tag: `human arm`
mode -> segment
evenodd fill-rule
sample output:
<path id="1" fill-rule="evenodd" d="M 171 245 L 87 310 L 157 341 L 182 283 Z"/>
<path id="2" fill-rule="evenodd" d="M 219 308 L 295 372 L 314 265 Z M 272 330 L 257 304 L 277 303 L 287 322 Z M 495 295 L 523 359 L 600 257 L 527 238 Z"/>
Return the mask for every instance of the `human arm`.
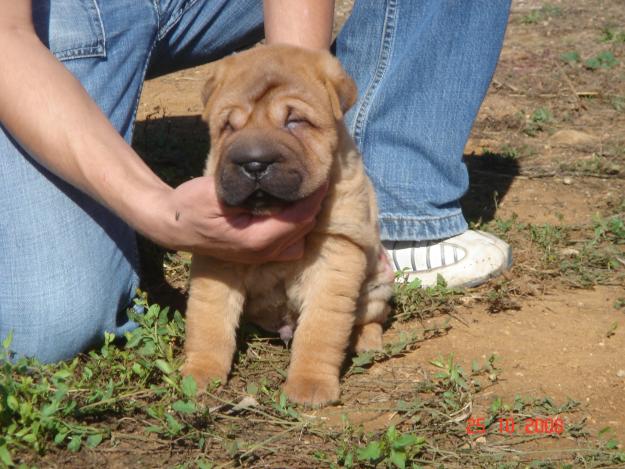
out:
<path id="1" fill-rule="evenodd" d="M 335 0 L 263 0 L 265 23 L 265 32 L 267 43 L 272 44 L 282 43 L 315 49 L 327 49 L 331 45 Z"/>
<path id="2" fill-rule="evenodd" d="M 196 178 L 173 189 L 155 175 L 118 133 L 78 81 L 47 49 L 39 40 L 32 24 L 31 1 L 0 0 L 0 62 L 0 122 L 33 158 L 57 175 L 108 207 L 142 234 L 167 247 L 190 250 L 233 260 L 248 262 L 295 257 L 301 254 L 301 238 L 314 224 L 314 216 L 321 202 L 323 193 L 301 203 L 303 210 L 286 211 L 281 216 L 273 218 L 253 217 L 247 213 L 222 207 L 217 199 L 212 179 L 205 177 Z"/>

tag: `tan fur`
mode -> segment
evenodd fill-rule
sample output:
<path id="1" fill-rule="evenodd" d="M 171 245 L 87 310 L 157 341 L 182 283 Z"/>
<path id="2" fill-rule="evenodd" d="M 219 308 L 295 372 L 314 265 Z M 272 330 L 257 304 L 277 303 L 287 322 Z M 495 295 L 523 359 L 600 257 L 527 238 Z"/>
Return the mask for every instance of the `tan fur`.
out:
<path id="1" fill-rule="evenodd" d="M 205 173 L 215 175 L 223 150 L 230 141 L 214 128 L 223 124 L 223 110 L 236 104 L 235 127 L 266 128 L 280 140 L 282 131 L 275 131 L 275 120 L 282 117 L 279 99 L 292 99 L 293 94 L 315 110 L 320 130 L 297 135 L 306 153 L 303 164 L 310 175 L 308 193 L 329 180 L 329 189 L 314 230 L 306 239 L 306 252 L 303 259 L 292 262 L 275 262 L 258 265 L 235 264 L 203 256 L 194 256 L 187 316 L 186 360 L 183 372 L 192 375 L 202 387 L 217 377 L 224 383 L 231 367 L 235 346 L 236 329 L 242 315 L 270 331 L 276 331 L 285 324 L 295 328 L 290 365 L 284 391 L 291 401 L 318 406 L 339 399 L 339 372 L 351 339 L 354 350 L 380 349 L 382 345 L 382 325 L 386 319 L 393 278 L 379 258 L 381 249 L 377 225 L 377 209 L 371 184 L 365 173 L 361 157 L 342 123 L 342 115 L 355 99 L 354 85 L 335 59 L 323 52 L 302 51 L 286 46 L 264 46 L 213 65 L 204 94 L 207 110 L 205 117 L 211 127 L 211 151 Z M 271 100 L 262 95 L 263 69 L 278 85 Z M 243 86 L 234 82 L 242 74 L 260 74 Z M 284 88 L 293 92 L 286 98 L 279 91 Z"/>

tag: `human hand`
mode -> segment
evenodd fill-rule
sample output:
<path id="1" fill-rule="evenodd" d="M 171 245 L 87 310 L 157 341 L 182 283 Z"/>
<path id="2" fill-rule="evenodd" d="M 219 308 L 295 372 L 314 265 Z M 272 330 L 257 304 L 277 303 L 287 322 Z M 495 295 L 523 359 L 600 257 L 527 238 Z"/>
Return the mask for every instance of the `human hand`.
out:
<path id="1" fill-rule="evenodd" d="M 302 257 L 304 252 L 304 238 L 314 227 L 315 219 L 327 190 L 324 186 L 308 197 L 291 205 L 280 212 L 270 216 L 253 215 L 245 209 L 223 206 L 218 199 L 213 177 L 202 176 L 188 181 L 160 196 L 156 201 L 155 209 L 163 214 L 164 222 L 157 224 L 158 228 L 149 230 L 146 234 L 160 244 L 173 248 L 211 256 L 225 260 L 246 263 L 253 263 L 294 260 Z"/>

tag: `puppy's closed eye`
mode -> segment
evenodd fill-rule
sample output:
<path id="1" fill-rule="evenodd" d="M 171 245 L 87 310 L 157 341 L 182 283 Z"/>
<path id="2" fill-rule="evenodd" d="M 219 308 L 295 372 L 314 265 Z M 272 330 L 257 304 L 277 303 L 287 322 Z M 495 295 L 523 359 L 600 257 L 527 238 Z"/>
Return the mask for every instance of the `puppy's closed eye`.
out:
<path id="1" fill-rule="evenodd" d="M 288 129 L 292 130 L 303 125 L 312 125 L 309 120 L 293 108 L 289 108 L 288 111 L 284 126 Z"/>

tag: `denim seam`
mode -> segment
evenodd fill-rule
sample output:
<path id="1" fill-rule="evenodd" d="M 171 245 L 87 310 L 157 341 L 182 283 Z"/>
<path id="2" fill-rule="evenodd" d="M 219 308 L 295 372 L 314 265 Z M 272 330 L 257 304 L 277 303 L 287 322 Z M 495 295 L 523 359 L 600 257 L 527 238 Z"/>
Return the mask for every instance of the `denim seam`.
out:
<path id="1" fill-rule="evenodd" d="M 106 33 L 103 20 L 98 2 L 98 0 L 94 0 L 93 3 L 96 15 L 97 15 L 101 32 L 102 47 L 104 55 L 105 57 L 106 55 Z"/>
<path id="2" fill-rule="evenodd" d="M 150 61 L 156 42 L 156 37 L 151 43 L 150 49 L 146 55 L 144 63 L 141 72 L 141 78 L 138 92 L 135 101 L 131 118 L 132 126 L 131 137 L 134 133 L 134 129 L 136 121 L 136 116 L 138 109 L 148 67 L 149 67 Z M 137 244 L 136 233 L 134 238 L 133 261 L 133 265 L 136 270 L 133 274 L 131 282 L 135 287 L 135 291 L 139 283 L 140 279 L 137 272 L 140 271 L 140 259 L 138 251 L 138 242 Z M 157 3 L 157 0 L 153 0 L 153 4 L 157 21 L 157 27 L 160 23 L 160 10 Z"/>
<path id="3" fill-rule="evenodd" d="M 184 14 L 196 4 L 199 0 L 190 0 L 185 6 L 177 10 L 172 16 L 170 20 L 164 27 L 163 31 L 160 31 L 160 25 L 159 28 L 159 32 L 157 38 L 158 41 L 162 40 L 165 36 L 178 22 Z"/>
<path id="4" fill-rule="evenodd" d="M 150 62 L 152 54 L 156 44 L 156 40 L 152 40 L 150 48 L 147 54 L 141 71 L 141 79 L 139 88 L 135 102 L 133 106 L 133 110 L 131 118 L 132 124 L 132 130 L 131 135 L 135 134 L 134 133 L 135 122 L 142 91 L 144 85 L 145 79 Z M 155 7 L 157 19 L 157 26 L 160 22 L 160 18 L 158 6 L 156 4 L 156 0 L 152 3 Z"/>
<path id="5" fill-rule="evenodd" d="M 437 221 L 455 217 L 462 214 L 461 208 L 457 210 L 459 211 L 441 216 L 437 216 L 429 217 L 431 216 L 417 217 L 403 216 L 380 214 L 379 217 L 381 219 L 397 220 L 416 221 Z"/>
<path id="6" fill-rule="evenodd" d="M 96 45 L 84 47 L 66 49 L 54 52 L 55 57 L 59 60 L 63 60 L 77 58 L 106 57 L 106 35 L 100 10 L 97 0 L 93 0 L 89 2 L 85 2 L 85 7 L 89 12 L 93 21 L 94 33 L 96 37 Z"/>
<path id="7" fill-rule="evenodd" d="M 423 241 L 445 239 L 460 234 L 468 229 L 466 222 L 461 212 L 438 220 L 435 219 L 431 220 L 425 219 L 419 221 L 418 226 L 410 220 L 398 219 L 385 219 L 385 217 L 381 217 L 380 231 L 381 239 L 385 241 L 411 241 L 418 240 Z"/>
<path id="8" fill-rule="evenodd" d="M 359 142 L 360 138 L 363 133 L 367 118 L 371 108 L 371 103 L 378 90 L 378 86 L 384 77 L 388 68 L 389 60 L 395 37 L 397 11 L 398 7 L 397 0 L 389 0 L 386 10 L 379 56 L 373 78 L 364 95 L 353 122 L 352 134 L 355 141 Z"/>
<path id="9" fill-rule="evenodd" d="M 140 284 L 140 277 L 139 273 L 141 269 L 140 262 L 140 258 L 138 252 L 138 244 L 135 232 L 132 265 L 134 271 L 131 276 L 129 283 L 129 289 L 132 289 L 131 293 L 132 297 L 130 300 L 129 304 L 132 304 L 133 299 L 137 296 L 137 290 Z"/>
<path id="10" fill-rule="evenodd" d="M 55 57 L 59 60 L 67 60 L 75 58 L 86 58 L 105 57 L 104 49 L 100 46 L 90 46 L 92 47 L 78 48 L 74 48 L 56 52 L 54 52 Z"/>
<path id="11" fill-rule="evenodd" d="M 160 28 L 161 18 L 162 15 L 160 7 L 159 0 L 152 0 L 152 2 L 154 9 L 156 13 L 157 25 L 157 32 Z"/>

